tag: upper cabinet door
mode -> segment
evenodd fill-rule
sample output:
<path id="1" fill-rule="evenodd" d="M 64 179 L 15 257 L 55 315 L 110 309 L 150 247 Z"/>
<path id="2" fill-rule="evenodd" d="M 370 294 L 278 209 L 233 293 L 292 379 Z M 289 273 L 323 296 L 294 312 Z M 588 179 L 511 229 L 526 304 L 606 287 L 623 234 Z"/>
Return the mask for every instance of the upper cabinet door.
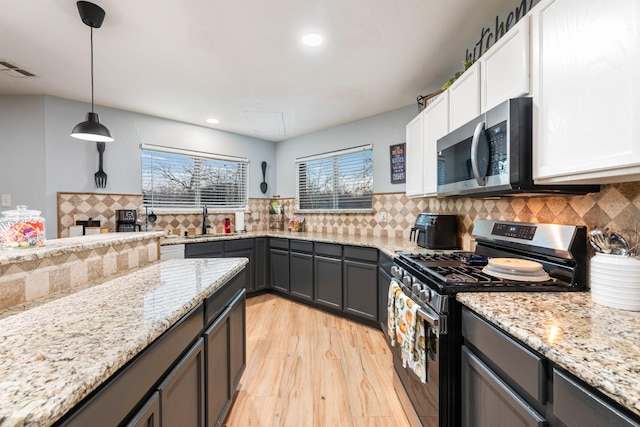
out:
<path id="1" fill-rule="evenodd" d="M 529 93 L 530 85 L 530 67 L 529 16 L 526 15 L 513 27 L 508 30 L 480 59 L 481 67 L 482 84 L 481 88 L 482 112 L 486 111 L 510 98 L 515 98 Z"/>
<path id="2" fill-rule="evenodd" d="M 534 101 L 534 151 L 533 176 L 536 182 L 597 183 L 620 182 L 640 179 L 640 11 L 640 3 L 636 0 L 620 0 L 613 2 L 605 0 L 546 0 L 537 5 L 532 12 L 532 78 Z"/>
<path id="3" fill-rule="evenodd" d="M 454 130 L 476 117 L 480 114 L 480 80 L 481 72 L 479 62 L 476 62 L 468 69 L 453 83 L 449 89 L 450 102 L 449 129 Z"/>
<path id="4" fill-rule="evenodd" d="M 407 197 L 420 197 L 424 195 L 423 186 L 423 125 L 424 109 L 420 114 L 413 119 L 406 127 L 406 185 L 405 189 Z"/>
<path id="5" fill-rule="evenodd" d="M 438 96 L 425 110 L 423 122 L 423 189 L 426 196 L 433 196 L 437 194 L 437 186 L 438 182 L 437 175 L 437 165 L 438 161 L 437 148 L 437 140 L 447 134 L 449 130 L 448 126 L 449 108 L 449 92 L 445 91 Z"/>

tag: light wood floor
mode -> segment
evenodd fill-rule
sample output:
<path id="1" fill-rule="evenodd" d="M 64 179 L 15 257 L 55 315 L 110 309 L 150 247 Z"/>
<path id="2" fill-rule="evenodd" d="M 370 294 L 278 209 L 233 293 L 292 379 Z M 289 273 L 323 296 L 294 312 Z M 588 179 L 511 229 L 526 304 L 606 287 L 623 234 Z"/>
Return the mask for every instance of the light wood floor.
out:
<path id="1" fill-rule="evenodd" d="M 241 381 L 239 394 L 225 424 L 229 427 L 264 426 L 314 426 L 318 427 L 349 426 L 384 426 L 403 427 L 409 425 L 392 386 L 392 359 L 382 332 L 270 294 L 247 299 L 247 366 Z"/>

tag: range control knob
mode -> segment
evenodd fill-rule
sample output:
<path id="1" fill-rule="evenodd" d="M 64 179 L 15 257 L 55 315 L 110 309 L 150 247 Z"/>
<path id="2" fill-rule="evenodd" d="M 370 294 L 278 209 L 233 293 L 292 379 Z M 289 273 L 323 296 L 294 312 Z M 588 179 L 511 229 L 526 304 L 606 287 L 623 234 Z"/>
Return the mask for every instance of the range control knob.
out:
<path id="1" fill-rule="evenodd" d="M 418 295 L 421 290 L 421 287 L 419 282 L 414 282 L 412 285 L 412 290 L 415 295 Z"/>
<path id="2" fill-rule="evenodd" d="M 402 279 L 403 284 L 408 287 L 411 288 L 412 284 L 412 277 L 408 275 L 404 275 Z"/>
<path id="3" fill-rule="evenodd" d="M 426 302 L 430 302 L 432 298 L 431 289 L 424 287 L 420 292 L 419 296 L 421 300 L 425 301 Z"/>

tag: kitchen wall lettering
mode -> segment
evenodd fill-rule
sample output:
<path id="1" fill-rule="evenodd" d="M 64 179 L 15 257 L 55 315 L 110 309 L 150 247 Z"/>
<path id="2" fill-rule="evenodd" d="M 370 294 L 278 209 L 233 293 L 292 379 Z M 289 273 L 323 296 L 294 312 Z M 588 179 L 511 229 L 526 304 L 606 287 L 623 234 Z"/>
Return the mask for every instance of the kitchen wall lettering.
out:
<path id="1" fill-rule="evenodd" d="M 406 143 L 403 143 L 390 146 L 391 174 L 391 184 L 406 183 L 406 163 L 405 152 Z"/>
<path id="2" fill-rule="evenodd" d="M 531 8 L 537 4 L 540 0 L 521 0 L 520 4 L 514 10 L 510 12 L 504 20 L 500 20 L 499 14 L 495 16 L 495 26 L 493 29 L 489 27 L 482 27 L 481 35 L 471 52 L 468 48 L 466 51 L 466 61 L 475 61 L 483 54 L 526 14 L 528 13 Z"/>

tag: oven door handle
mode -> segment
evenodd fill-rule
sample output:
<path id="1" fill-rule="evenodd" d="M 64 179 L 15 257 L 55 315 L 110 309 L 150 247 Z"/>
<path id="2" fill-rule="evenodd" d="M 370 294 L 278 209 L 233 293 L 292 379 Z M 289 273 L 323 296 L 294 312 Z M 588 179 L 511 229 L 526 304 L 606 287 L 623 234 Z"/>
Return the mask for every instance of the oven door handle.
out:
<path id="1" fill-rule="evenodd" d="M 419 308 L 417 312 L 418 316 L 424 320 L 430 325 L 434 333 L 439 336 L 447 333 L 446 326 L 446 317 L 440 316 L 436 313 L 428 309 Z"/>
<path id="2" fill-rule="evenodd" d="M 485 122 L 479 122 L 476 126 L 473 136 L 471 146 L 471 164 L 474 177 L 479 186 L 486 186 L 486 176 L 488 171 L 490 151 L 488 141 L 484 130 Z"/>

